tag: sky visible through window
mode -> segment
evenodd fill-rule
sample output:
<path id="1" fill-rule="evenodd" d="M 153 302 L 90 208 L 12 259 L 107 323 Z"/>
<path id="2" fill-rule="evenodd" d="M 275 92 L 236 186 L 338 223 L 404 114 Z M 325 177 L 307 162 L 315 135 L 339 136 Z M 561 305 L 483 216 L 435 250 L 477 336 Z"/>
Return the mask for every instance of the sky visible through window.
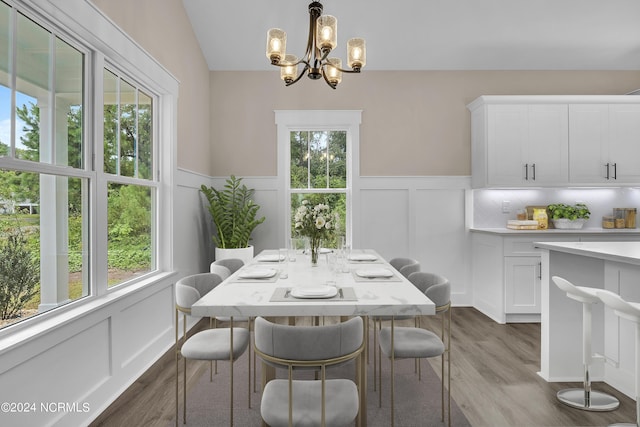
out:
<path id="1" fill-rule="evenodd" d="M 10 96 L 11 92 L 9 88 L 0 85 L 0 142 L 10 146 L 11 128 L 11 100 Z M 30 102 L 36 105 L 36 99 L 16 91 L 16 105 L 19 106 L 25 105 L 30 106 Z M 16 117 L 17 122 L 16 125 L 16 147 L 24 149 L 25 147 L 20 143 L 20 138 L 24 133 L 23 129 L 25 124 L 23 121 Z"/>

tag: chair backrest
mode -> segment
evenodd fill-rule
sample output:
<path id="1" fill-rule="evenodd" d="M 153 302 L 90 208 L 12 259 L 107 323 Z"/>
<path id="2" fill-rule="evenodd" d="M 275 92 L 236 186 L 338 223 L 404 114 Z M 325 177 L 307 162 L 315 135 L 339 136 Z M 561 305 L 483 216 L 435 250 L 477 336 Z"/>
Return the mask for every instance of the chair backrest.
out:
<path id="1" fill-rule="evenodd" d="M 226 267 L 230 270 L 231 274 L 235 273 L 236 271 L 244 265 L 244 261 L 242 259 L 232 258 L 226 258 L 224 259 L 216 260 L 211 264 L 214 265 L 220 265 Z"/>
<path id="2" fill-rule="evenodd" d="M 219 275 L 214 273 L 202 273 L 184 277 L 177 282 L 175 287 L 176 299 L 176 308 L 181 311 L 189 311 L 192 305 L 196 302 L 203 296 L 214 288 L 224 280 Z"/>
<path id="3" fill-rule="evenodd" d="M 273 323 L 259 316 L 254 322 L 255 340 L 255 348 L 257 353 L 274 363 L 284 363 L 288 361 L 295 361 L 294 366 L 319 366 L 320 361 L 327 365 L 341 363 L 347 359 L 355 357 L 363 349 L 363 321 L 359 316 L 338 324 L 321 326 L 293 326 Z"/>
<path id="4" fill-rule="evenodd" d="M 583 303 L 594 303 L 599 302 L 600 299 L 597 297 L 595 289 L 587 288 L 576 286 L 567 280 L 561 277 L 557 276 L 553 276 L 552 280 L 560 289 L 566 293 L 569 298 L 576 300 Z"/>
<path id="5" fill-rule="evenodd" d="M 409 275 L 408 279 L 430 299 L 432 300 L 437 307 L 444 307 L 450 304 L 450 281 L 445 277 L 437 274 L 426 272 L 415 272 Z"/>
<path id="6" fill-rule="evenodd" d="M 212 263 L 210 266 L 210 273 L 214 273 L 217 274 L 224 280 L 229 277 L 232 273 L 229 268 L 225 266 Z"/>
<path id="7" fill-rule="evenodd" d="M 609 307 L 613 309 L 616 315 L 636 323 L 640 323 L 640 305 L 636 304 L 635 306 L 625 300 L 615 293 L 605 290 L 597 290 L 596 294 L 600 300 Z"/>
<path id="8" fill-rule="evenodd" d="M 415 272 L 420 271 L 420 265 L 418 261 L 414 259 L 410 258 L 394 258 L 389 261 L 390 265 L 397 270 L 404 276 L 408 278 L 410 274 Z"/>

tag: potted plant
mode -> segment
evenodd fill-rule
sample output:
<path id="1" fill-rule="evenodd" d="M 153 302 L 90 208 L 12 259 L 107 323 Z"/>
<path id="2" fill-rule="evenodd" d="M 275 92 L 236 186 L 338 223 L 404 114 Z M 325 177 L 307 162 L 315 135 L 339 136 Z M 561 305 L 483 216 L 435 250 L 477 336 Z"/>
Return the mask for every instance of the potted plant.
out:
<path id="1" fill-rule="evenodd" d="M 211 237 L 216 245 L 215 260 L 226 258 L 240 258 L 247 262 L 253 258 L 253 247 L 249 243 L 253 230 L 264 221 L 265 217 L 256 218 L 260 206 L 252 200 L 255 189 L 249 189 L 242 183 L 242 179 L 232 175 L 226 181 L 224 189 L 220 190 L 202 185 L 201 190 L 209 204 L 209 211 L 212 217 L 217 233 Z"/>
<path id="2" fill-rule="evenodd" d="M 590 212 L 587 206 L 583 203 L 579 203 L 572 205 L 558 203 L 549 205 L 547 209 L 549 210 L 550 216 L 555 228 L 562 229 L 577 229 L 582 228 L 590 216 Z"/>

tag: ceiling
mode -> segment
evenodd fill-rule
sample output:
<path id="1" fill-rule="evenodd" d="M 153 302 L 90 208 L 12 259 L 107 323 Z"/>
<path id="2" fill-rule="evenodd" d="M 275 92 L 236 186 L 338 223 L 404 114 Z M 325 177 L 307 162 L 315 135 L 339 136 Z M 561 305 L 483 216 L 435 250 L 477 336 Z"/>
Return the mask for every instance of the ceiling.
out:
<path id="1" fill-rule="evenodd" d="M 338 17 L 338 46 L 334 55 L 346 60 L 346 40 L 353 37 L 364 37 L 367 43 L 367 70 L 640 70 L 640 0 L 393 0 L 323 0 L 324 13 Z M 269 28 L 278 27 L 287 31 L 287 52 L 300 56 L 304 53 L 308 30 L 308 0 L 182 0 L 210 70 L 274 70 L 265 55 L 266 33 Z"/>

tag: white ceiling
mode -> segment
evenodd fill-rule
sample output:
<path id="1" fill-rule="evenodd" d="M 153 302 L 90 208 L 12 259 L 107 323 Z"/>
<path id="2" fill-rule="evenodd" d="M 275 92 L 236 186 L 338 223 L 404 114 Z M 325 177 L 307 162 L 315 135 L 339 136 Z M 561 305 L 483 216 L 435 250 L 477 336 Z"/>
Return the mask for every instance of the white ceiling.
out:
<path id="1" fill-rule="evenodd" d="M 338 18 L 338 44 L 336 55 L 346 60 L 346 40 L 353 37 L 364 37 L 367 43 L 367 70 L 640 70 L 640 0 L 354 0 L 323 0 L 324 12 Z M 300 56 L 304 53 L 308 30 L 308 0 L 182 0 L 210 69 L 215 70 L 268 70 L 273 69 L 265 55 L 266 33 L 269 28 L 278 27 L 287 31 L 287 51 Z"/>

